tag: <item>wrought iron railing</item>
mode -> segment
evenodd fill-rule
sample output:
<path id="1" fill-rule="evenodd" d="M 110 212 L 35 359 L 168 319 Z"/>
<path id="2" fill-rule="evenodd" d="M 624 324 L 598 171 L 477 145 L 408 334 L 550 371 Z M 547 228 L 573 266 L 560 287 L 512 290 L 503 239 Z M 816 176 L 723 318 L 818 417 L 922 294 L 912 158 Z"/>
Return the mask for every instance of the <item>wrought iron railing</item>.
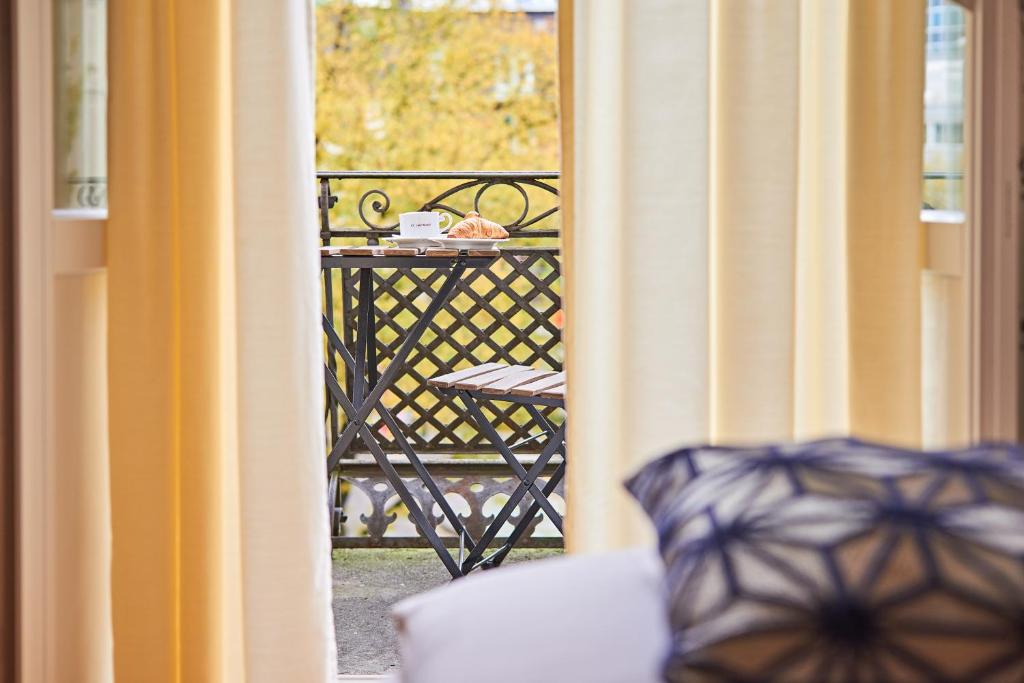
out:
<path id="1" fill-rule="evenodd" d="M 359 197 L 354 206 L 362 225 L 350 227 L 332 227 L 327 214 L 321 213 L 321 238 L 326 241 L 332 238 L 363 237 L 375 240 L 397 232 L 397 217 L 399 212 L 417 210 L 442 210 L 463 218 L 470 209 L 484 214 L 482 202 L 488 191 L 504 187 L 515 193 L 523 204 L 516 218 L 498 216 L 491 219 L 502 223 L 512 233 L 533 237 L 558 237 L 557 225 L 544 224 L 558 212 L 558 188 L 546 181 L 559 179 L 558 171 L 509 171 L 503 172 L 467 171 L 321 171 L 317 174 L 320 186 L 320 207 L 326 202 L 330 210 L 336 207 L 338 198 L 331 191 L 341 185 L 336 181 L 364 181 L 363 185 L 357 185 Z M 424 201 L 407 206 L 393 206 L 391 195 L 377 181 L 433 181 L 434 187 L 440 182 L 443 189 Z M 550 205 L 531 214 L 531 203 L 536 204 L 536 194 L 530 190 L 537 190 L 544 198 L 556 200 Z M 460 181 L 450 187 L 451 181 Z M 471 203 L 464 201 L 472 196 Z"/>
<path id="2" fill-rule="evenodd" d="M 560 370 L 562 364 L 557 172 L 382 172 L 318 172 L 322 243 L 377 243 L 396 232 L 398 213 L 413 210 L 440 210 L 459 218 L 472 209 L 506 226 L 513 240 L 491 268 L 471 270 L 409 358 L 406 371 L 384 397 L 384 402 L 399 421 L 403 436 L 422 457 L 465 518 L 471 533 L 516 485 L 464 408 L 427 387 L 427 378 L 468 365 L 494 361 Z M 357 439 L 330 480 L 335 506 L 333 533 L 335 546 L 413 546 L 425 544 L 406 520 L 385 479 Z M 442 278 L 436 270 L 396 269 L 374 272 L 375 311 L 378 320 L 377 359 L 386 365 Z M 357 320 L 358 272 L 325 270 L 323 285 L 325 313 L 346 344 L 353 347 Z M 530 452 L 529 416 L 523 407 L 490 406 L 492 422 L 509 444 L 525 442 L 517 451 Z M 368 424 L 388 453 L 401 453 L 394 436 L 376 415 Z M 326 420 L 332 445 L 343 425 L 344 417 L 330 402 Z M 546 536 L 543 524 L 527 544 L 556 545 L 560 539 Z M 336 372 L 346 366 L 329 352 L 328 365 Z M 341 372 L 346 392 L 352 385 L 352 376 Z M 557 423 L 562 417 L 552 408 L 546 416 Z M 404 469 L 403 458 L 395 456 L 399 471 L 411 478 Z"/>

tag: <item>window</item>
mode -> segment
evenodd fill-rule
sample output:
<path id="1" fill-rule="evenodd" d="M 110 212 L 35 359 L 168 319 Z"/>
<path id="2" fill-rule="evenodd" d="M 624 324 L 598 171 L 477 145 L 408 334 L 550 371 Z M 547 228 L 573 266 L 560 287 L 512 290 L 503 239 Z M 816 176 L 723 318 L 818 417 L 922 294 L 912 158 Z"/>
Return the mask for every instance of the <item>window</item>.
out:
<path id="1" fill-rule="evenodd" d="M 923 151 L 923 208 L 950 211 L 962 211 L 964 207 L 964 73 L 965 69 L 964 48 L 966 41 L 964 10 L 952 0 L 930 0 L 928 13 L 924 107 L 925 139 Z"/>
<path id="2" fill-rule="evenodd" d="M 54 207 L 62 209 L 94 209 L 106 207 L 106 177 L 107 65 L 106 26 L 107 0 L 53 0 L 54 58 Z"/>

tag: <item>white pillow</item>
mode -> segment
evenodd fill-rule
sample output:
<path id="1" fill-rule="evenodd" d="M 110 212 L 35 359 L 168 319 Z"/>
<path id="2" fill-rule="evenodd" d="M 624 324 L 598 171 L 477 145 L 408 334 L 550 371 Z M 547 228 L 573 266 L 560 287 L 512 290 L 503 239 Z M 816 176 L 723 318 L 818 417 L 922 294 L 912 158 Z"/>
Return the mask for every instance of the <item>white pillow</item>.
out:
<path id="1" fill-rule="evenodd" d="M 635 549 L 606 554 L 570 556 L 514 565 L 472 575 L 398 603 L 393 609 L 399 640 L 403 683 L 533 683 L 583 681 L 590 683 L 660 683 L 662 663 L 671 643 L 663 592 L 663 565 L 654 550 Z"/>

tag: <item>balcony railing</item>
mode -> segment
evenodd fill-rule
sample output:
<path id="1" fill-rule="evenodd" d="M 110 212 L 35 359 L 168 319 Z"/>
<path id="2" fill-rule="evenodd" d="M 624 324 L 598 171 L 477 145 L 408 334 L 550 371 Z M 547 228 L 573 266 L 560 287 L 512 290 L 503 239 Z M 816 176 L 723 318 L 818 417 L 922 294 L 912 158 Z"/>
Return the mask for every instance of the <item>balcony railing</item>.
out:
<path id="1" fill-rule="evenodd" d="M 399 421 L 403 436 L 421 457 L 474 536 L 482 532 L 488 517 L 515 487 L 515 481 L 462 406 L 431 390 L 426 379 L 467 365 L 493 361 L 561 370 L 562 362 L 557 172 L 323 172 L 318 173 L 322 244 L 374 244 L 396 232 L 399 212 L 432 209 L 451 213 L 456 221 L 471 209 L 506 226 L 513 240 L 489 269 L 470 270 L 407 361 L 407 368 L 383 400 Z M 358 439 L 330 477 L 333 504 L 332 535 L 335 547 L 410 547 L 424 545 L 380 470 Z M 387 269 L 374 272 L 375 312 L 378 321 L 377 358 L 387 364 L 441 279 L 441 272 L 416 269 Z M 351 350 L 357 323 L 358 272 L 347 270 L 323 272 L 324 312 Z M 506 441 L 525 454 L 540 449 L 530 438 L 530 417 L 523 407 L 489 406 L 492 422 Z M 368 424 L 416 493 L 430 499 L 418 486 L 389 428 L 375 414 Z M 545 520 L 523 545 L 560 545 L 560 540 Z M 329 399 L 326 420 L 331 445 L 344 425 L 344 414 Z M 330 352 L 326 362 L 336 372 L 346 366 Z M 351 374 L 342 371 L 343 387 L 350 392 L 353 384 Z M 552 408 L 546 416 L 557 424 L 563 417 Z M 442 536 L 447 531 L 439 515 L 434 518 Z"/>

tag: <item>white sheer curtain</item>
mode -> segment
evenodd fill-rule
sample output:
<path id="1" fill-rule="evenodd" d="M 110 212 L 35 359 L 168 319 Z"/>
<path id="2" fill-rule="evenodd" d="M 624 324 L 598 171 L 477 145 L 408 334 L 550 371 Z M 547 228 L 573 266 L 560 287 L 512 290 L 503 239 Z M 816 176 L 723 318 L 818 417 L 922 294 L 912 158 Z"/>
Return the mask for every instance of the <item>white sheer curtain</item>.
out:
<path id="1" fill-rule="evenodd" d="M 846 433 L 910 445 L 920 441 L 920 205 L 924 0 L 780 0 L 776 2 L 635 0 L 630 2 L 573 2 L 573 49 L 563 40 L 561 58 L 574 61 L 562 88 L 572 89 L 574 114 L 573 172 L 565 180 L 574 208 L 566 227 L 567 349 L 570 395 L 569 543 L 575 549 L 592 549 L 636 541 L 643 525 L 621 491 L 621 480 L 630 470 L 664 450 L 695 442 L 750 442 Z"/>
<path id="2" fill-rule="evenodd" d="M 309 0 L 177 0 L 110 0 L 110 171 L 109 266 L 110 442 L 114 672 L 118 681 L 329 681 L 335 668 L 323 445 L 313 148 L 312 14 Z"/>

